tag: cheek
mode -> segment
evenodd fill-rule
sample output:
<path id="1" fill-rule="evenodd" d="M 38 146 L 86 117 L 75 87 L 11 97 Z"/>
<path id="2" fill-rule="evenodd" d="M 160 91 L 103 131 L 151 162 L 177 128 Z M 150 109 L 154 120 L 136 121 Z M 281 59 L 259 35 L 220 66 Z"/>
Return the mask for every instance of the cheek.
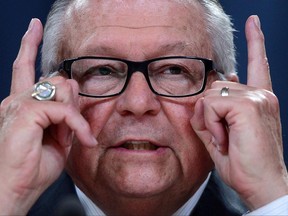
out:
<path id="1" fill-rule="evenodd" d="M 90 188 L 90 189 L 94 187 L 96 182 L 97 182 L 97 174 L 98 170 L 99 158 L 102 153 L 101 154 L 101 150 L 99 147 L 93 148 L 86 148 L 81 145 L 77 139 L 75 139 L 69 155 L 68 160 L 67 158 L 66 170 L 70 175 L 79 188 L 80 188 L 84 191 L 88 184 Z"/>
<path id="2" fill-rule="evenodd" d="M 115 103 L 110 99 L 101 99 L 103 100 L 97 99 L 90 99 L 85 98 L 85 99 L 80 100 L 79 105 L 81 112 L 81 113 L 86 120 L 87 120 L 94 135 L 97 137 L 99 133 L 100 133 L 104 126 L 107 122 L 114 111 L 115 109 Z"/>
<path id="3" fill-rule="evenodd" d="M 196 102 L 203 95 L 200 95 L 189 99 L 189 101 L 183 101 L 178 101 L 179 103 L 168 104 L 163 104 L 162 108 L 165 113 L 177 136 L 177 140 L 174 140 L 175 142 L 174 148 L 176 156 L 180 162 L 182 167 L 183 172 L 188 175 L 193 175 L 198 172 L 206 171 L 212 167 L 212 161 L 204 145 L 194 131 L 191 125 L 190 120 L 192 118 L 194 111 L 194 106 Z M 204 168 L 205 164 L 208 166 Z"/>
<path id="4" fill-rule="evenodd" d="M 168 102 L 168 101 L 163 102 L 161 106 L 164 114 L 168 120 L 168 121 L 173 128 L 174 126 L 174 130 L 177 131 L 177 134 L 181 135 L 182 138 L 187 138 L 192 136 L 196 136 L 194 133 L 190 123 L 190 119 L 192 118 L 194 111 L 194 107 L 196 102 L 199 97 L 195 98 L 187 99 L 188 98 L 182 99 L 178 99 L 175 103 L 175 101 Z"/>

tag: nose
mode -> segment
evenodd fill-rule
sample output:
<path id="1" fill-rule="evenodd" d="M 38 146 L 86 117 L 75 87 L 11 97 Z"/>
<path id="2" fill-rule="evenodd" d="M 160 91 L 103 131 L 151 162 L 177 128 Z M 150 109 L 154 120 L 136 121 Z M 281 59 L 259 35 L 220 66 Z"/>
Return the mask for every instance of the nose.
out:
<path id="1" fill-rule="evenodd" d="M 132 76 L 127 87 L 123 93 L 118 97 L 116 108 L 118 112 L 122 115 L 133 115 L 138 118 L 139 118 L 146 114 L 151 115 L 156 115 L 160 110 L 161 105 L 155 94 L 151 91 L 145 78 L 143 73 L 137 72 L 132 75 Z"/>

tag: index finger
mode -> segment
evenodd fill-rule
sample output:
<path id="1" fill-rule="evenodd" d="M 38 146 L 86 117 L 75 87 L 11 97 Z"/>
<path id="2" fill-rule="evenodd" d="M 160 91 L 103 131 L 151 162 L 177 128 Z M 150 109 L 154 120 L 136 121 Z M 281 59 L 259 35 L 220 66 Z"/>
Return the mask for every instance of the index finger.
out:
<path id="1" fill-rule="evenodd" d="M 270 76 L 269 67 L 268 61 L 266 53 L 264 39 L 264 35 L 261 29 L 260 24 L 261 26 L 258 16 L 254 15 L 249 17 L 246 23 L 246 33 L 248 52 L 248 63 L 247 86 L 255 87 L 272 91 L 272 85 Z"/>
<path id="2" fill-rule="evenodd" d="M 36 19 L 32 19 L 30 23 L 29 27 L 27 31 L 23 37 L 21 42 L 21 46 L 17 57 L 13 64 L 13 68 L 11 88 L 11 94 L 21 92 L 25 89 L 33 85 L 35 81 L 35 63 L 37 55 L 39 45 L 42 39 L 43 32 L 43 28 L 40 20 Z"/>

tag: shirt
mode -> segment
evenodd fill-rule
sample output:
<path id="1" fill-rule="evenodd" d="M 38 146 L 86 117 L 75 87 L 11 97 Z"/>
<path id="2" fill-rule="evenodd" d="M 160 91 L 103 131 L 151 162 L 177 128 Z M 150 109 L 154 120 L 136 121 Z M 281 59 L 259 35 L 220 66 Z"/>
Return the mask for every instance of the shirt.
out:
<path id="1" fill-rule="evenodd" d="M 248 216 L 288 216 L 288 195 L 281 197 L 270 203 L 256 210 L 246 214 L 244 215 Z"/>

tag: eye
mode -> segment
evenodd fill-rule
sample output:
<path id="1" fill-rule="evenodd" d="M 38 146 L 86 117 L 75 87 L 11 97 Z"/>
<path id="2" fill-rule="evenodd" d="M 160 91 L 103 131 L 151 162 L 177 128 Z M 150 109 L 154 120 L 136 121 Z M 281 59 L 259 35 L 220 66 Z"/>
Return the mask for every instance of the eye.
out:
<path id="1" fill-rule="evenodd" d="M 175 66 L 170 67 L 166 68 L 163 72 L 167 74 L 175 74 L 173 75 L 181 74 L 183 72 L 182 68 Z"/>
<path id="2" fill-rule="evenodd" d="M 166 76 L 171 75 L 182 75 L 189 74 L 189 71 L 184 67 L 180 65 L 165 65 L 161 66 L 162 67 L 156 69 L 156 73 L 159 75 L 168 75 Z"/>
<path id="3" fill-rule="evenodd" d="M 105 66 L 98 66 L 96 67 L 92 67 L 87 70 L 86 70 L 85 74 L 93 75 L 94 76 L 102 76 L 113 75 L 111 74 L 115 73 L 112 68 Z"/>

